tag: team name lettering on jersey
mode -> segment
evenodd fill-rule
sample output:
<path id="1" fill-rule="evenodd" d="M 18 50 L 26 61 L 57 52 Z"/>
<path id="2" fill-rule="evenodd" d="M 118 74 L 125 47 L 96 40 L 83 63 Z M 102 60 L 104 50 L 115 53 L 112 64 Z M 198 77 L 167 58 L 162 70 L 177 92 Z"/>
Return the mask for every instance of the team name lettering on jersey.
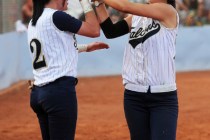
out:
<path id="1" fill-rule="evenodd" d="M 152 24 L 150 24 L 144 29 L 141 27 L 136 31 L 131 32 L 130 35 L 130 40 L 129 42 L 134 49 L 135 49 L 138 44 L 143 43 L 149 38 L 154 35 L 160 31 L 160 24 L 156 23 L 155 22 L 153 19 Z"/>
<path id="2" fill-rule="evenodd" d="M 176 53 L 176 47 L 175 43 L 178 30 L 178 26 L 175 28 L 171 28 L 169 29 L 163 25 L 162 25 L 160 21 L 150 18 L 133 15 L 132 20 L 131 28 L 131 32 L 125 50 L 123 62 L 123 68 L 122 72 L 123 82 L 125 89 L 138 92 L 142 92 L 146 93 L 150 89 L 151 93 L 155 93 L 172 91 L 176 90 L 176 79 L 175 62 L 174 57 Z M 179 16 L 177 13 L 177 25 L 179 25 Z"/>

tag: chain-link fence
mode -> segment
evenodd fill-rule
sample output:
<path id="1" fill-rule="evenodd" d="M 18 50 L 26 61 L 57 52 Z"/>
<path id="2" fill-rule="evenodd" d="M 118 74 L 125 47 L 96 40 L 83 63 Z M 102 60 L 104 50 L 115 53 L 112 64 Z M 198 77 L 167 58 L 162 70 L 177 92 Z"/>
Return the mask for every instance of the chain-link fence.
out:
<path id="1" fill-rule="evenodd" d="M 21 19 L 21 7 L 23 3 L 26 0 L 0 0 L 0 33 L 8 32 L 11 31 L 15 30 L 15 22 L 19 19 Z"/>

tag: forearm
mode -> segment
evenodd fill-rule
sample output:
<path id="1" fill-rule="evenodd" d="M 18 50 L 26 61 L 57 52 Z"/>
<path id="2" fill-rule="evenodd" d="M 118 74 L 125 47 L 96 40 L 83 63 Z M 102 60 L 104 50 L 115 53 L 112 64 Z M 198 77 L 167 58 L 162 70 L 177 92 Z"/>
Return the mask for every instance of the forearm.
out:
<path id="1" fill-rule="evenodd" d="M 100 24 L 102 31 L 103 29 L 104 34 L 106 37 L 106 38 L 110 39 L 118 37 L 128 33 L 129 32 L 129 28 L 127 22 L 124 20 L 120 21 L 115 24 L 113 24 L 113 23 L 109 17 L 109 16 L 104 3 L 100 4 L 100 5 L 96 7 L 96 10 Z"/>
<path id="2" fill-rule="evenodd" d="M 100 30 L 100 27 L 96 16 L 94 12 L 95 11 L 92 11 L 85 14 L 85 23 L 89 24 L 89 26 L 90 24 L 92 29 L 93 27 L 97 30 Z"/>
<path id="3" fill-rule="evenodd" d="M 100 27 L 96 16 L 93 10 L 91 5 L 88 0 L 81 0 L 80 2 L 83 9 L 85 15 L 85 19 L 84 24 L 88 24 L 86 25 L 90 27 L 89 29 L 93 29 L 94 31 L 98 31 L 98 32 L 100 31 Z"/>
<path id="4" fill-rule="evenodd" d="M 143 16 L 148 15 L 144 13 L 147 13 L 147 9 L 145 9 L 145 4 L 138 3 L 134 3 L 127 0 L 104 0 L 104 3 L 113 8 L 117 10 L 122 12 L 127 13 L 134 15 L 138 15 Z M 148 5 L 147 3 L 146 5 Z"/>
<path id="5" fill-rule="evenodd" d="M 113 24 L 110 18 L 107 18 L 105 21 L 100 24 L 102 31 L 103 29 L 104 34 L 106 37 L 106 38 L 110 39 L 114 38 L 119 37 L 128 33 L 129 33 L 129 27 L 126 21 L 124 20 L 122 20 L 118 22 L 115 24 Z"/>
<path id="6" fill-rule="evenodd" d="M 107 11 L 104 3 L 102 4 L 97 7 L 96 6 L 96 10 L 99 22 L 101 23 L 105 21 L 109 16 L 109 15 Z"/>
<path id="7" fill-rule="evenodd" d="M 104 0 L 104 3 L 117 10 L 124 12 L 125 12 L 129 9 L 127 9 L 130 4 L 132 4 L 132 3 L 126 0 Z"/>
<path id="8" fill-rule="evenodd" d="M 110 6 L 119 11 L 127 13 L 134 15 L 135 15 L 152 18 L 161 21 L 165 21 L 169 17 L 173 16 L 175 12 L 174 8 L 170 8 L 172 7 L 167 4 L 161 3 L 154 2 L 156 3 L 147 4 L 137 3 L 130 2 L 127 0 L 104 0 L 105 3 Z"/>

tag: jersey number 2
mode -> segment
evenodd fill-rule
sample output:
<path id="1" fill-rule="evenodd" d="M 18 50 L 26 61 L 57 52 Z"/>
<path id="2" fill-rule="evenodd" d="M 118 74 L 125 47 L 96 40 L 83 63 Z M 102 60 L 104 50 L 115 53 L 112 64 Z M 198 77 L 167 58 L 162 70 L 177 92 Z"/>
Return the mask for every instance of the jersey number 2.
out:
<path id="1" fill-rule="evenodd" d="M 42 68 L 47 66 L 45 59 L 45 58 L 42 52 L 42 48 L 41 48 L 42 46 L 39 40 L 35 39 L 32 39 L 31 43 L 30 41 L 30 49 L 32 53 L 36 52 L 35 53 L 34 57 L 35 56 L 33 63 L 33 66 L 35 70 Z"/>

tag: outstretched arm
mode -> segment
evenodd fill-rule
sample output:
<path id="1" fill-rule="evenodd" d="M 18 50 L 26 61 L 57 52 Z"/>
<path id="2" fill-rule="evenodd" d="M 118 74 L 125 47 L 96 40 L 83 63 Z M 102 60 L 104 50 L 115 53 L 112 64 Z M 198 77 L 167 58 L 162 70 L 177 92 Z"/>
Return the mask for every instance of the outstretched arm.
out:
<path id="1" fill-rule="evenodd" d="M 164 3 L 159 3 L 145 4 L 129 2 L 128 0 L 104 0 L 105 3 L 110 6 L 120 11 L 135 15 L 142 16 L 158 20 L 168 27 L 176 27 L 176 9 L 174 8 L 168 4 Z"/>
<path id="2" fill-rule="evenodd" d="M 100 27 L 96 16 L 91 5 L 90 4 L 88 0 L 80 0 L 81 4 L 83 8 L 83 10 L 85 14 L 85 18 L 86 20 L 84 22 L 75 18 L 68 14 L 64 12 L 60 11 L 56 11 L 53 15 L 53 22 L 58 29 L 62 31 L 66 31 L 77 34 L 89 37 L 96 37 L 100 36 Z"/>
<path id="3" fill-rule="evenodd" d="M 163 20 L 166 17 L 172 13 L 174 12 L 172 11 L 171 13 L 171 9 L 168 4 L 161 3 L 145 4 L 129 2 L 128 0 L 104 0 L 105 3 L 110 6 L 120 11 L 136 15 L 147 17 L 159 20 Z M 170 12 L 165 12 L 168 11 Z"/>
<path id="4" fill-rule="evenodd" d="M 101 4 L 98 6 L 96 6 L 97 16 L 98 14 L 98 19 L 100 23 L 101 28 L 103 31 L 106 37 L 110 39 L 113 38 L 115 38 L 126 34 L 129 33 L 131 25 L 131 22 L 132 16 L 129 16 L 123 20 L 120 21 L 115 24 L 114 25 L 110 18 L 106 9 L 105 5 L 102 0 L 98 2 Z"/>
<path id="5" fill-rule="evenodd" d="M 80 0 L 81 5 L 85 14 L 85 20 L 82 24 L 78 32 L 77 33 L 77 34 L 89 37 L 96 37 L 100 36 L 100 27 L 97 21 L 97 18 L 94 12 L 90 3 L 89 4 L 89 0 Z"/>

